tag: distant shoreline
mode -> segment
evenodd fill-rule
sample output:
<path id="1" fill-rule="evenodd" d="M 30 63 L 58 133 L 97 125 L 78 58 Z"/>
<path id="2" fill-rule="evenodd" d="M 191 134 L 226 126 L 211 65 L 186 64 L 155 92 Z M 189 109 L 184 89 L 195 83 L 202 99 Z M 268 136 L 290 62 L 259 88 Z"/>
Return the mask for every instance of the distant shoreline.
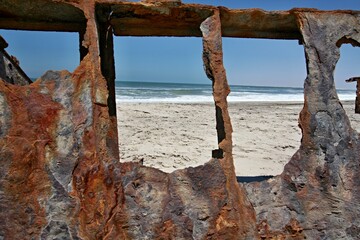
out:
<path id="1" fill-rule="evenodd" d="M 128 102 L 151 103 L 158 103 L 162 102 L 167 103 L 209 103 L 213 102 L 213 91 L 211 85 L 168 83 L 135 82 L 116 82 L 115 90 L 117 102 Z M 304 88 L 280 87 L 250 86 L 240 85 L 230 86 L 231 92 L 227 98 L 228 102 L 304 102 Z M 355 90 L 338 90 L 339 97 L 343 100 L 352 100 L 356 98 Z"/>

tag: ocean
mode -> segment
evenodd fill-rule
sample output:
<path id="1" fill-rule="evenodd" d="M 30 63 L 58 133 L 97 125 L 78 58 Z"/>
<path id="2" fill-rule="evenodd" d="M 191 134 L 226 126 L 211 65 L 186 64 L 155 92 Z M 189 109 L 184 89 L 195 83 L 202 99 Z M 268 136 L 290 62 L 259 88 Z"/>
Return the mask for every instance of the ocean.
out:
<path id="1" fill-rule="evenodd" d="M 159 102 L 176 103 L 200 103 L 213 102 L 211 82 L 207 84 L 168 83 L 140 82 L 124 82 L 116 81 L 116 98 L 117 102 L 142 102 L 155 103 Z M 299 102 L 303 101 L 303 88 L 279 87 L 253 86 L 234 85 L 230 85 L 231 92 L 228 97 L 228 102 L 237 102 L 248 101 L 255 102 L 274 101 L 278 102 L 285 101 Z M 356 96 L 355 86 L 353 90 L 337 90 L 340 100 L 354 100 Z"/>

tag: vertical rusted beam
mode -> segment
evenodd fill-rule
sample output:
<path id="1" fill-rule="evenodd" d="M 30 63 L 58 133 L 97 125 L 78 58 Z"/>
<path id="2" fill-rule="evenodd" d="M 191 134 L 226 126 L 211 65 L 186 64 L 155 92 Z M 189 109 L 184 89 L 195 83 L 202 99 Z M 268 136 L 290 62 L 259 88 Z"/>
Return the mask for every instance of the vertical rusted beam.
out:
<path id="1" fill-rule="evenodd" d="M 360 78 L 358 78 L 357 81 L 357 89 L 356 93 L 355 108 L 355 113 L 356 113 L 360 114 Z"/>
<path id="2" fill-rule="evenodd" d="M 79 32 L 79 48 L 80 56 L 80 60 L 81 62 L 88 53 L 88 50 L 85 46 L 84 48 L 83 41 L 84 41 L 85 29 L 84 29 Z"/>
<path id="3" fill-rule="evenodd" d="M 119 157 L 118 137 L 117 139 L 118 133 L 117 127 L 116 106 L 115 79 L 115 71 L 114 48 L 113 40 L 112 27 L 109 20 L 110 11 L 105 13 L 107 21 L 97 21 L 98 29 L 99 43 L 100 59 L 101 71 L 104 78 L 106 79 L 108 94 L 107 104 L 111 123 L 110 129 L 111 129 L 107 139 L 107 146 L 114 156 Z"/>
<path id="4" fill-rule="evenodd" d="M 102 73 L 106 80 L 109 94 L 108 99 L 109 116 L 116 116 L 116 108 L 115 85 L 115 63 L 114 58 L 113 41 L 112 26 L 107 22 L 105 23 L 99 23 L 99 44 L 100 48 L 101 68 Z"/>
<path id="5" fill-rule="evenodd" d="M 355 113 L 356 113 L 360 114 L 360 77 L 355 77 L 351 78 L 345 81 L 348 82 L 352 82 L 356 81 L 357 83 L 356 97 L 355 104 Z"/>
<path id="6" fill-rule="evenodd" d="M 222 42 L 220 18 L 215 13 L 215 15 L 205 20 L 201 25 L 201 29 L 203 36 L 203 58 L 206 74 L 211 81 L 212 81 L 213 95 L 215 103 L 216 117 L 216 126 L 218 138 L 218 143 L 219 147 L 218 152 L 224 153 L 230 155 L 232 154 L 232 128 L 229 115 L 227 108 L 227 97 L 230 92 L 229 86 L 227 82 L 225 70 L 223 63 Z M 217 153 L 218 158 L 223 158 L 222 154 Z"/>
<path id="7" fill-rule="evenodd" d="M 218 138 L 218 145 L 219 149 L 215 151 L 214 158 L 220 158 L 221 166 L 226 176 L 226 187 L 229 194 L 227 206 L 221 213 L 218 219 L 219 223 L 217 227 L 217 230 L 222 239 L 246 239 L 256 236 L 255 228 L 255 212 L 251 205 L 247 202 L 246 194 L 244 188 L 237 183 L 232 153 L 232 127 L 228 110 L 227 97 L 230 92 L 230 88 L 227 81 L 225 69 L 223 64 L 222 37 L 220 15 L 218 10 L 214 10 L 214 14 L 206 19 L 200 26 L 203 37 L 203 58 L 205 70 L 208 77 L 212 82 L 216 116 L 216 126 Z M 226 224 L 221 224 L 226 221 Z"/>
<path id="8" fill-rule="evenodd" d="M 106 38 L 107 27 L 102 24 L 96 13 L 96 0 L 78 1 L 83 12 L 86 18 L 86 29 L 82 44 L 88 49 L 88 53 L 81 62 L 80 65 L 72 75 L 78 85 L 83 86 L 78 89 L 87 89 L 85 102 L 88 103 L 87 111 L 83 111 L 91 116 L 86 118 L 88 126 L 85 128 L 80 139 L 80 151 L 77 164 L 72 174 L 74 190 L 73 195 L 77 197 L 78 201 L 77 209 L 79 209 L 75 221 L 78 225 L 79 234 L 81 239 L 125 239 L 118 236 L 110 236 L 119 232 L 112 224 L 113 212 L 118 203 L 117 197 L 122 188 L 121 183 L 114 179 L 114 173 L 118 173 L 119 169 L 119 158 L 116 116 L 109 114 L 109 93 L 108 89 L 112 89 L 108 85 L 114 81 L 114 71 L 112 61 L 112 47 L 111 43 L 112 39 Z M 93 193 L 90 197 L 84 197 L 84 192 Z M 112 64 L 106 67 L 105 64 Z"/>

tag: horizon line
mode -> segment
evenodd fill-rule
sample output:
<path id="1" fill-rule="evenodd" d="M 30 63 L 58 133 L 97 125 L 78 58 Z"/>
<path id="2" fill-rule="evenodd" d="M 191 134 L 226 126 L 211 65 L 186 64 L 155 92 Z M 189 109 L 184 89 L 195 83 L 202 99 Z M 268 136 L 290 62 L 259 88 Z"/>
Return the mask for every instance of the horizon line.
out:
<path id="1" fill-rule="evenodd" d="M 147 83 L 166 84 L 180 84 L 199 85 L 208 85 L 204 83 L 188 82 L 167 82 L 141 81 L 137 81 L 119 80 L 115 80 L 115 82 L 123 82 L 142 83 Z M 229 83 L 229 86 L 236 86 L 255 87 L 261 87 L 280 88 L 289 88 L 298 89 L 302 89 L 305 87 L 299 86 L 284 86 L 266 85 L 258 85 L 240 84 L 233 84 Z M 353 90 L 353 89 L 349 87 L 350 88 L 335 88 L 338 90 Z M 356 91 L 356 85 L 354 88 L 354 91 Z M 211 84 L 211 80 L 209 80 L 210 82 Z"/>

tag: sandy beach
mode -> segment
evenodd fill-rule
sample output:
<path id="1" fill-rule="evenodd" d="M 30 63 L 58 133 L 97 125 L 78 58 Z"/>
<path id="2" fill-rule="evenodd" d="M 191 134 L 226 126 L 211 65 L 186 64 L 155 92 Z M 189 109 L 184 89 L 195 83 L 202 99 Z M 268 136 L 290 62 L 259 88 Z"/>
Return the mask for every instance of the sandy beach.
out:
<path id="1" fill-rule="evenodd" d="M 118 103 L 118 122 L 120 157 L 121 161 L 136 161 L 143 160 L 144 165 L 158 168 L 166 172 L 170 172 L 191 166 L 198 166 L 210 160 L 212 150 L 217 148 L 217 139 L 215 125 L 215 112 L 213 103 L 127 103 Z M 300 146 L 301 131 L 298 125 L 298 117 L 303 105 L 302 103 L 278 102 L 239 102 L 228 104 L 233 127 L 233 150 L 234 162 L 237 176 L 277 175 L 281 173 L 284 166 Z M 344 107 L 350 119 L 353 129 L 360 130 L 360 114 L 354 114 L 354 102 L 343 102 Z"/>

